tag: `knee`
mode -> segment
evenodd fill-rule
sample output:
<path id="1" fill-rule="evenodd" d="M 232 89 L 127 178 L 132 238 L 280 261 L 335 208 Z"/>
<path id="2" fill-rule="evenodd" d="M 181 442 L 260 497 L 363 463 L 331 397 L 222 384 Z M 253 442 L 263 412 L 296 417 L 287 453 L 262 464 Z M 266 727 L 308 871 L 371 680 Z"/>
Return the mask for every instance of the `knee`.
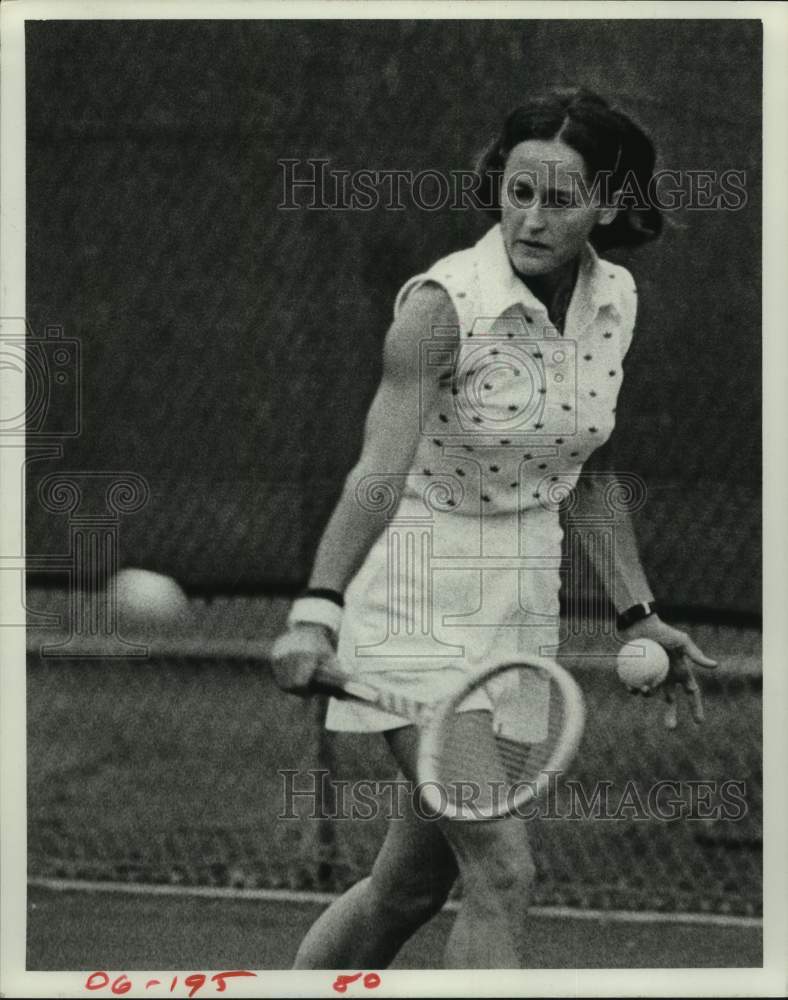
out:
<path id="1" fill-rule="evenodd" d="M 448 897 L 456 877 L 456 869 L 437 870 L 433 869 L 418 873 L 409 873 L 398 879 L 376 877 L 376 873 L 373 869 L 370 881 L 370 889 L 377 912 L 386 914 L 389 919 L 397 923 L 410 924 L 419 924 L 429 919 L 440 911 Z"/>
<path id="2" fill-rule="evenodd" d="M 478 874 L 489 886 L 491 890 L 498 894 L 513 894 L 522 895 L 530 890 L 536 874 L 535 865 L 529 849 L 525 848 L 517 853 L 506 850 L 492 849 L 489 854 L 478 866 Z"/>
<path id="3" fill-rule="evenodd" d="M 493 834 L 483 842 L 475 845 L 475 849 L 464 854 L 462 872 L 464 891 L 494 897 L 500 900 L 510 899 L 518 904 L 528 899 L 537 872 L 531 851 L 526 839 L 497 836 Z"/>

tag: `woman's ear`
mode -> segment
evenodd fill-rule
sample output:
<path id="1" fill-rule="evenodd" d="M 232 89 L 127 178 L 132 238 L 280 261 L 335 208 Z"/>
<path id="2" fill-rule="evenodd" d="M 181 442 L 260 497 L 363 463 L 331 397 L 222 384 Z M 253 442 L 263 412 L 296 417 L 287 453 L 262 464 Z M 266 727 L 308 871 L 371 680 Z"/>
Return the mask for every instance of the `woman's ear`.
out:
<path id="1" fill-rule="evenodd" d="M 619 207 L 619 201 L 621 193 L 620 189 L 612 193 L 609 205 L 599 209 L 599 216 L 597 221 L 597 225 L 608 225 L 612 223 L 618 215 Z"/>

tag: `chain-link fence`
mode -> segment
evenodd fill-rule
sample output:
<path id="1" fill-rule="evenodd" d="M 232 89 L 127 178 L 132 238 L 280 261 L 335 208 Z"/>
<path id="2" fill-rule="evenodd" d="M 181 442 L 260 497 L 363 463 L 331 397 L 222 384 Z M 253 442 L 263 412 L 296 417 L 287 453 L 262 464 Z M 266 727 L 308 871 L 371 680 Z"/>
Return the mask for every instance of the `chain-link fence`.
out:
<path id="1" fill-rule="evenodd" d="M 233 603 L 206 611 L 204 622 L 213 640 L 171 644 L 170 651 L 139 660 L 89 658 L 59 659 L 31 653 L 28 672 L 28 805 L 30 874 L 36 876 L 251 887 L 344 888 L 368 872 L 398 798 L 387 785 L 396 773 L 380 736 L 321 733 L 321 706 L 279 693 L 262 656 L 268 641 L 243 642 L 244 629 L 267 616 L 270 634 L 280 627 L 287 604 Z M 633 699 L 617 680 L 604 643 L 577 640 L 562 660 L 572 669 L 587 697 L 588 724 L 578 756 L 528 823 L 540 870 L 535 897 L 539 903 L 589 907 L 757 914 L 761 906 L 761 680 L 757 634 L 709 627 L 694 631 L 707 652 L 724 662 L 720 676 L 702 678 L 708 721 L 696 728 L 685 705 L 679 731 L 665 731 L 658 701 Z M 376 782 L 374 815 L 358 810 L 363 781 Z"/>
<path id="2" fill-rule="evenodd" d="M 639 21 L 294 22 L 281 21 L 27 22 L 27 312 L 35 336 L 56 325 L 81 348 L 79 430 L 55 461 L 28 449 L 27 553 L 68 567 L 70 515 L 43 508 L 39 487 L 48 474 L 124 473 L 145 479 L 146 503 L 116 523 L 119 561 L 172 575 L 187 587 L 230 593 L 264 587 L 283 594 L 304 581 L 323 525 L 357 451 L 396 291 L 408 277 L 478 238 L 488 223 L 476 212 L 378 205 L 369 211 L 283 209 L 283 160 L 325 159 L 330 171 L 467 169 L 508 110 L 536 89 L 582 83 L 609 95 L 654 135 L 663 169 L 743 171 L 746 202 L 738 211 L 676 209 L 660 242 L 618 259 L 633 271 L 639 287 L 639 320 L 617 413 L 616 464 L 646 481 L 650 497 L 636 520 L 644 561 L 656 595 L 672 606 L 754 615 L 760 613 L 760 24 L 755 21 Z M 210 653 L 211 605 L 193 642 L 203 651 L 136 661 L 31 657 L 28 679 L 30 871 L 34 874 L 233 885 L 340 887 L 367 871 L 382 833 L 382 819 L 360 823 L 276 819 L 283 767 L 307 770 L 328 762 L 336 776 L 386 778 L 392 767 L 372 738 L 321 737 L 315 710 L 274 690 L 265 670 L 242 654 Z M 634 704 L 608 672 L 574 664 L 589 701 L 589 728 L 572 773 L 589 793 L 608 780 L 613 810 L 631 781 L 641 799 L 657 781 L 678 781 L 684 798 L 705 783 L 745 782 L 743 816 L 664 819 L 621 811 L 617 818 L 539 819 L 532 824 L 540 864 L 539 902 L 750 913 L 760 911 L 760 670 L 753 635 L 727 629 L 703 647 L 735 667 L 707 685 L 708 723 L 666 735 L 652 704 Z M 255 636 L 282 615 L 229 601 L 225 639 Z M 45 395 L 50 430 L 73 420 L 74 398 L 56 390 Z"/>
<path id="3" fill-rule="evenodd" d="M 155 21 L 27 22 L 28 315 L 36 335 L 53 323 L 81 342 L 83 362 L 81 431 L 58 461 L 32 460 L 29 466 L 28 553 L 47 554 L 65 550 L 65 524 L 36 501 L 36 484 L 45 473 L 67 469 L 128 470 L 145 476 L 152 490 L 147 506 L 124 524 L 122 559 L 206 588 L 291 587 L 304 580 L 323 524 L 360 443 L 363 417 L 378 377 L 382 342 L 399 285 L 443 255 L 472 243 L 490 222 L 471 209 L 424 211 L 406 193 L 393 208 L 384 182 L 370 211 L 281 209 L 286 196 L 282 159 L 298 160 L 297 178 L 310 178 L 309 158 L 323 158 L 326 171 L 454 171 L 467 168 L 507 111 L 533 90 L 578 82 L 596 88 L 633 114 L 656 139 L 662 169 L 679 171 L 682 194 L 660 241 L 620 259 L 636 274 L 641 312 L 618 410 L 617 462 L 647 482 L 650 499 L 638 522 L 645 562 L 657 593 L 671 605 L 760 612 L 760 24 L 756 21 L 329 21 L 321 23 L 277 21 Z M 746 201 L 737 211 L 688 208 L 692 172 L 741 170 Z M 335 181 L 327 180 L 318 197 L 333 202 Z M 293 197 L 303 207 L 313 196 L 300 188 Z"/>

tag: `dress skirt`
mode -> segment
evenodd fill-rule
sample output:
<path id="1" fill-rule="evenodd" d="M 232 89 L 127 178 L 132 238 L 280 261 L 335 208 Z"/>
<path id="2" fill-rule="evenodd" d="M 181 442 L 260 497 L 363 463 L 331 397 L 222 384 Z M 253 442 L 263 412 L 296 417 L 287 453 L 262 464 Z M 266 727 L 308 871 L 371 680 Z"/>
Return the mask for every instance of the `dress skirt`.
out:
<path id="1" fill-rule="evenodd" d="M 468 675 L 500 662 L 513 661 L 527 653 L 554 657 L 558 642 L 560 569 L 562 532 L 556 511 L 538 505 L 519 511 L 477 512 L 477 516 L 452 510 L 426 508 L 422 498 L 405 496 L 348 589 L 338 648 L 339 665 L 358 679 L 393 688 L 427 704 L 445 698 Z M 408 721 L 357 701 L 330 699 L 325 726 L 332 731 L 374 732 L 401 727 Z M 490 702 L 481 689 L 462 709 L 489 708 Z"/>

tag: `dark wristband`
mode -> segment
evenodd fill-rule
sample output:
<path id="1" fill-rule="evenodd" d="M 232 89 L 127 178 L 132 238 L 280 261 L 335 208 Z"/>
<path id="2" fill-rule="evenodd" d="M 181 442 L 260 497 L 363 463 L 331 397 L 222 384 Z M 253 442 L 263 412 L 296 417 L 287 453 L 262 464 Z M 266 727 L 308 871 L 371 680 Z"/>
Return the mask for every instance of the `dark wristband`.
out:
<path id="1" fill-rule="evenodd" d="M 308 588 L 300 595 L 303 597 L 309 597 L 325 599 L 333 603 L 339 607 L 344 609 L 344 598 L 343 594 L 335 590 L 327 588 Z"/>
<path id="2" fill-rule="evenodd" d="M 657 612 L 656 602 L 651 601 L 647 602 L 641 602 L 631 607 L 620 613 L 617 617 L 617 625 L 619 630 L 623 630 Z"/>

